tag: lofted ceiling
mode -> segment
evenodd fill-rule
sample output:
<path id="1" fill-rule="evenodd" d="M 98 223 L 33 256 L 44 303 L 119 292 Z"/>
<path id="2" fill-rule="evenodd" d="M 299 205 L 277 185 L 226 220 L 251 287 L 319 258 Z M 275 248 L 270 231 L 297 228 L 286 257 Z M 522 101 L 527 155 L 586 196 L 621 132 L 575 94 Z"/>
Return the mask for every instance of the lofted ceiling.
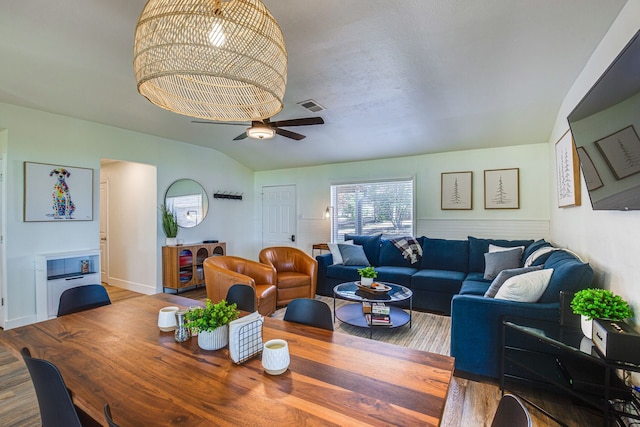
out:
<path id="1" fill-rule="evenodd" d="M 0 102 L 28 107 L 220 150 L 255 171 L 460 150 L 547 142 L 561 102 L 627 0 L 386 0 L 263 0 L 282 28 L 288 52 L 288 80 L 284 108 L 272 121 L 319 115 L 325 119 L 325 125 L 289 128 L 308 137 L 300 142 L 278 136 L 268 141 L 232 139 L 245 130 L 241 126 L 194 124 L 191 118 L 160 109 L 138 94 L 132 68 L 134 30 L 145 0 L 23 0 L 2 2 L 0 9 Z M 318 114 L 309 112 L 297 103 L 311 98 L 327 109 Z"/>

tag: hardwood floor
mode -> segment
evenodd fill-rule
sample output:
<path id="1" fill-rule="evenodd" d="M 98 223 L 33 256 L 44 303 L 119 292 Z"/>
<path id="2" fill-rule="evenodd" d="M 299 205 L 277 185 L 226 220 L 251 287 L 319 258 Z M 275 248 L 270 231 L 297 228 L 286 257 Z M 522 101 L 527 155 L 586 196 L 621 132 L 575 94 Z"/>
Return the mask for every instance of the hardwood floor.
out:
<path id="1" fill-rule="evenodd" d="M 24 363 L 20 360 L 7 348 L 0 345 L 0 427 L 28 427 L 40 425 L 40 418 L 34 390 Z M 475 427 L 490 426 L 501 395 L 499 387 L 493 383 L 472 381 L 464 378 L 454 377 L 451 384 L 442 422 L 442 427 Z M 562 420 L 570 426 L 585 427 L 602 425 L 602 418 L 595 416 L 569 400 L 556 396 L 530 390 L 517 390 L 517 392 L 554 414 L 562 414 Z M 126 299 L 141 296 L 137 293 L 106 285 L 107 290 L 113 303 Z M 554 421 L 543 415 L 538 411 L 528 406 L 535 427 L 557 426 Z M 205 288 L 200 288 L 180 294 L 183 296 L 202 301 L 206 299 Z"/>

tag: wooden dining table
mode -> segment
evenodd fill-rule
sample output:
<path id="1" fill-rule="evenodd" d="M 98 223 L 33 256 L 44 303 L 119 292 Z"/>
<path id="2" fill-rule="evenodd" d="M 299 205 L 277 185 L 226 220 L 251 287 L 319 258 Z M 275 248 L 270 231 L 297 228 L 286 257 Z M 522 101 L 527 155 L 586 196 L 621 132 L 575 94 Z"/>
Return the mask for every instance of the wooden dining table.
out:
<path id="1" fill-rule="evenodd" d="M 156 325 L 160 308 L 171 305 L 187 307 L 203 303 L 171 294 L 157 294 L 133 298 L 102 307 L 0 332 L 0 341 L 18 354 L 21 348 L 28 347 L 34 357 L 49 360 L 58 367 L 77 407 L 104 426 L 103 405 L 109 403 L 115 421 L 122 426 L 232 426 L 293 425 L 298 426 L 359 425 L 436 426 L 440 424 L 453 371 L 453 358 L 266 317 L 262 329 L 263 341 L 278 338 L 288 341 L 291 360 L 289 370 L 274 377 L 264 372 L 259 355 L 239 365 L 230 360 L 228 348 L 212 351 L 199 349 L 195 337 L 183 343 L 176 343 L 173 332 L 161 332 Z"/>

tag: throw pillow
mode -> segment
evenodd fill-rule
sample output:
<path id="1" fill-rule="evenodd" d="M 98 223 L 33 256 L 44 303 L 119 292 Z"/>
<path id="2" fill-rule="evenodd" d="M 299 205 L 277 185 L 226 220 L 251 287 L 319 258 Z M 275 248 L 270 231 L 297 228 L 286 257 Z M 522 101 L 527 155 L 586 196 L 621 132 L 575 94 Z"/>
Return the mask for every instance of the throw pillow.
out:
<path id="1" fill-rule="evenodd" d="M 491 284 L 489 288 L 484 295 L 486 297 L 493 298 L 496 294 L 500 288 L 505 282 L 507 280 L 518 275 L 534 271 L 540 270 L 544 267 L 541 265 L 539 266 L 529 267 L 523 268 L 509 269 L 501 271 L 496 277 Z"/>
<path id="2" fill-rule="evenodd" d="M 343 260 L 340 251 L 338 247 L 338 243 L 327 243 L 327 244 L 332 255 L 333 260 L 333 264 L 342 264 Z M 342 243 L 340 244 L 353 244 L 353 240 L 349 240 Z"/>
<path id="3" fill-rule="evenodd" d="M 488 280 L 492 280 L 503 270 L 517 268 L 521 267 L 521 258 L 523 249 L 520 246 L 512 249 L 496 252 L 489 252 L 485 253 L 485 266 L 484 279 Z"/>
<path id="4" fill-rule="evenodd" d="M 508 247 L 504 247 L 491 244 L 489 244 L 489 252 L 498 252 L 511 250 L 516 248 L 520 248 L 522 252 L 523 251 L 524 251 L 525 246 Z"/>
<path id="5" fill-rule="evenodd" d="M 349 266 L 369 266 L 370 264 L 368 260 L 364 251 L 363 247 L 359 245 L 347 244 L 338 244 L 339 249 L 343 260 L 343 264 Z"/>
<path id="6" fill-rule="evenodd" d="M 509 301 L 533 303 L 538 301 L 548 286 L 554 269 L 544 269 L 542 270 L 525 273 L 508 279 L 497 292 L 495 299 L 509 300 Z"/>

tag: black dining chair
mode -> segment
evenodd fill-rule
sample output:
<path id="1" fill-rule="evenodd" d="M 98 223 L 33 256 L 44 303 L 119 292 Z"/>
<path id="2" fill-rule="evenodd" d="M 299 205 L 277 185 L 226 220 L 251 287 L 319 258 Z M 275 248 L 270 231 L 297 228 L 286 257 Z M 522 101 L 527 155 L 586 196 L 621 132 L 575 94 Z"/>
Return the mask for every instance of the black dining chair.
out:
<path id="1" fill-rule="evenodd" d="M 79 417 L 68 390 L 60 373 L 56 366 L 48 361 L 31 357 L 29 349 L 25 347 L 21 351 L 22 356 L 29 372 L 35 389 L 40 411 L 42 427 L 82 427 Z"/>
<path id="2" fill-rule="evenodd" d="M 532 422 L 528 410 L 518 398 L 510 394 L 504 394 L 500 401 L 492 422 L 491 427 L 532 427 Z"/>
<path id="3" fill-rule="evenodd" d="M 119 425 L 114 422 L 112 417 L 111 410 L 109 404 L 105 404 L 104 407 L 104 415 L 109 427 L 120 427 Z"/>
<path id="4" fill-rule="evenodd" d="M 227 303 L 237 303 L 237 309 L 244 311 L 251 312 L 256 311 L 256 296 L 254 288 L 250 286 L 242 284 L 235 284 L 230 287 L 227 292 L 226 299 Z"/>
<path id="5" fill-rule="evenodd" d="M 97 284 L 85 285 L 68 289 L 63 292 L 60 298 L 58 311 L 57 315 L 58 317 L 95 308 L 102 306 L 111 304 L 109 296 L 104 286 Z"/>
<path id="6" fill-rule="evenodd" d="M 309 298 L 299 298 L 291 301 L 287 306 L 283 320 L 317 327 L 333 331 L 334 330 L 333 317 L 330 307 L 325 303 L 321 301 Z"/>

